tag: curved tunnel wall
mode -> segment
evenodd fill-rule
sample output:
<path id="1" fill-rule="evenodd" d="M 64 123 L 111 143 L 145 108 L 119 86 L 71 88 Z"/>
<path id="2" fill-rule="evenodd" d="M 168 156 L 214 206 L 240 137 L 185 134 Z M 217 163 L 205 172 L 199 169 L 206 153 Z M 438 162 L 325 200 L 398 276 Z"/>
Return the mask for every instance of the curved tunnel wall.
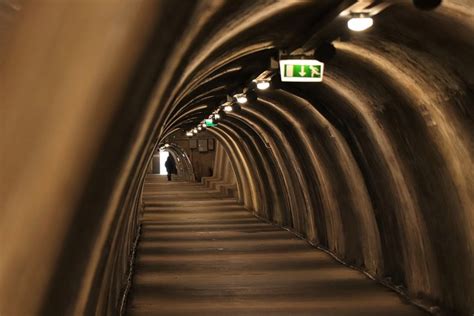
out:
<path id="1" fill-rule="evenodd" d="M 231 163 L 221 144 L 217 143 L 215 148 L 214 171 L 212 176 L 202 178 L 202 183 L 211 188 L 220 191 L 226 195 L 238 198 L 241 202 L 241 195 L 242 189 L 238 189 L 236 177 Z"/>
<path id="2" fill-rule="evenodd" d="M 472 235 L 473 212 L 472 189 L 472 75 L 467 73 L 462 65 L 472 67 L 472 61 L 463 52 L 472 51 L 472 41 L 462 29 L 473 25 L 459 16 L 454 18 L 458 3 L 448 3 L 445 8 L 429 14 L 414 12 L 420 20 L 416 23 L 405 11 L 414 8 L 393 6 L 371 35 L 334 43 L 338 54 L 327 64 L 325 82 L 319 85 L 303 84 L 279 84 L 277 89 L 267 92 L 259 92 L 257 99 L 245 105 L 236 113 L 230 113 L 217 128 L 211 129 L 225 148 L 238 180 L 242 203 L 257 214 L 292 229 L 314 243 L 326 248 L 348 263 L 362 268 L 379 279 L 395 285 L 423 304 L 439 304 L 457 312 L 469 313 L 474 305 Z M 436 25 L 437 33 L 428 31 Z"/>
<path id="3" fill-rule="evenodd" d="M 0 133 L 1 147 L 10 149 L 2 156 L 1 215 L 1 240 L 5 247 L 0 265 L 0 313 L 12 314 L 117 315 L 128 285 L 128 265 L 139 230 L 140 194 L 149 161 L 159 144 L 174 131 L 194 126 L 231 94 L 239 91 L 268 66 L 268 61 L 279 49 L 312 48 L 327 40 L 334 41 L 336 56 L 327 62 L 323 84 L 281 84 L 275 77 L 272 90 L 260 94 L 212 130 L 226 154 L 235 176 L 228 173 L 229 168 L 216 167 L 214 177 L 226 184 L 235 185 L 240 202 L 257 214 L 289 228 L 336 254 L 341 259 L 405 289 L 412 298 L 437 304 L 457 314 L 468 315 L 474 311 L 473 108 L 473 13 L 470 0 L 449 0 L 433 11 L 419 11 L 409 2 L 391 6 L 375 17 L 375 27 L 362 34 L 348 34 L 339 13 L 354 1 L 215 1 L 117 2 L 117 6 L 77 4 L 74 8 L 63 4 L 25 4 L 6 29 L 13 30 L 1 39 L 8 49 L 1 51 L 0 74 L 10 79 L 0 86 L 4 132 Z"/>

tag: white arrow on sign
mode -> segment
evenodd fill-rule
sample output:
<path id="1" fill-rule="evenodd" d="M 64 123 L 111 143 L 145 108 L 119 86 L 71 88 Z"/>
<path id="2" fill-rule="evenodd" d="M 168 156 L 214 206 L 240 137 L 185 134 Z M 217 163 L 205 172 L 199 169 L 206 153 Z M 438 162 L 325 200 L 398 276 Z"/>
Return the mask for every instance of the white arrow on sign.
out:
<path id="1" fill-rule="evenodd" d="M 304 70 L 304 65 L 301 65 L 301 71 L 299 73 L 300 76 L 304 77 L 306 74 L 306 72 Z"/>

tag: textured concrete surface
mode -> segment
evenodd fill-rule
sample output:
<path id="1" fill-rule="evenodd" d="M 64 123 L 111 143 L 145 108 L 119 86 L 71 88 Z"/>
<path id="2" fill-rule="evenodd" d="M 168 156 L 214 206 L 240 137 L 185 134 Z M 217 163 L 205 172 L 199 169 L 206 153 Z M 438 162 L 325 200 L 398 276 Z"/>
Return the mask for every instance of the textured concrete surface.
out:
<path id="1" fill-rule="evenodd" d="M 249 93 L 249 103 L 229 115 L 213 131 L 229 162 L 214 170 L 212 186 L 235 192 L 239 202 L 270 221 L 285 225 L 346 261 L 403 290 L 415 301 L 449 310 L 451 315 L 470 316 L 474 314 L 474 111 L 474 13 L 473 0 L 443 0 L 441 6 L 431 11 L 419 11 L 411 1 L 399 1 L 374 17 L 374 26 L 366 32 L 350 33 L 346 26 L 347 18 L 338 14 L 356 0 L 281 1 L 253 0 L 148 1 L 144 0 L 46 1 L 0 0 L 0 163 L 0 315 L 118 315 L 128 280 L 130 256 L 137 236 L 142 187 L 150 161 L 158 146 L 178 133 L 193 127 L 231 95 L 253 87 L 251 80 L 269 68 L 270 58 L 297 48 L 315 49 L 318 57 L 322 42 L 332 41 L 337 54 L 325 62 L 325 79 L 321 84 L 283 83 L 274 75 L 270 90 Z"/>
<path id="2" fill-rule="evenodd" d="M 128 315 L 166 315 L 185 314 L 208 315 L 419 315 L 425 314 L 415 307 L 402 302 L 398 295 L 368 279 L 363 275 L 336 262 L 324 252 L 317 250 L 288 232 L 258 220 L 232 198 L 228 198 L 199 184 L 162 182 L 157 176 L 148 178 L 144 193 L 146 206 L 142 221 L 143 229 L 136 260 L 136 268 L 131 293 L 128 304 Z"/>

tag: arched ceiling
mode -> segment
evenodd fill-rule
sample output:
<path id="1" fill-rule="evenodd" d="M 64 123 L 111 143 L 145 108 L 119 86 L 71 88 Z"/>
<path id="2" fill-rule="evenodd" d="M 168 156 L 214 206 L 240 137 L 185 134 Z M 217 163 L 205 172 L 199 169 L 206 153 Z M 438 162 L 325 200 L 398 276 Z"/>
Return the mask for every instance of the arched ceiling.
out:
<path id="1" fill-rule="evenodd" d="M 278 59 L 279 53 L 314 49 L 321 59 L 321 45 L 332 41 L 337 53 L 325 62 L 325 76 L 322 84 L 282 83 L 275 75 L 270 90 L 252 93 L 252 98 L 238 111 L 228 114 L 217 127 L 209 129 L 221 143 L 236 175 L 239 200 L 252 211 L 295 232 L 344 261 L 405 293 L 413 302 L 426 306 L 438 305 L 456 315 L 471 315 L 474 307 L 474 163 L 473 105 L 474 101 L 474 13 L 471 0 L 445 0 L 435 10 L 420 10 L 410 1 L 389 1 L 393 4 L 374 16 L 374 27 L 362 33 L 349 32 L 340 13 L 356 2 L 351 0 L 296 0 L 104 1 L 52 2 L 0 0 L 0 61 L 1 147 L 8 149 L 2 157 L 1 237 L 4 246 L 0 269 L 0 314 L 40 314 L 51 315 L 116 314 L 122 301 L 123 286 L 140 210 L 140 193 L 147 166 L 155 150 L 168 137 L 197 125 L 230 95 L 252 85 L 251 80 L 270 67 L 270 58 Z M 438 1 L 416 0 L 417 4 Z"/>
<path id="2" fill-rule="evenodd" d="M 473 246 L 472 186 L 469 179 L 472 175 L 473 139 L 472 127 L 473 77 L 473 13 L 467 1 L 446 1 L 434 10 L 420 10 L 410 1 L 397 1 L 374 16 L 374 26 L 366 32 L 350 32 L 345 25 L 347 18 L 338 15 L 354 1 L 259 1 L 231 3 L 215 1 L 192 23 L 194 31 L 181 34 L 187 47 L 179 46 L 179 51 L 170 53 L 175 75 L 159 85 L 160 110 L 156 117 L 155 138 L 158 142 L 173 133 L 191 129 L 225 101 L 227 96 L 252 87 L 251 80 L 270 67 L 270 58 L 278 60 L 279 54 L 301 48 L 305 51 L 316 49 L 316 56 L 323 43 L 332 42 L 336 50 L 336 55 L 325 62 L 325 79 L 321 84 L 282 83 L 276 74 L 269 91 L 258 91 L 240 111 L 229 113 L 216 128 L 209 129 L 222 143 L 233 163 L 243 195 L 243 204 L 263 216 L 289 226 L 347 260 L 364 266 L 373 274 L 383 278 L 388 275 L 394 284 L 403 284 L 409 294 L 456 309 L 471 304 L 474 281 L 460 284 L 452 270 L 454 257 L 466 257 L 466 263 L 456 266 L 463 275 L 473 275 L 474 255 L 465 244 L 455 246 L 439 237 L 449 235 L 450 240 L 466 240 Z M 275 201 L 275 196 L 284 196 L 281 201 Z M 445 209 L 457 210 L 454 215 Z"/>

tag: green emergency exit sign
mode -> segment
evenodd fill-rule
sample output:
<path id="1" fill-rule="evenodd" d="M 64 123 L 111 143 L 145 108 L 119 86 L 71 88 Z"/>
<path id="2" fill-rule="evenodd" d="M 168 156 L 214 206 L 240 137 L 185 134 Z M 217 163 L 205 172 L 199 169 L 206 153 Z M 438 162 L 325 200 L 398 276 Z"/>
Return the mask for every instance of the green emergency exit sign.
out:
<path id="1" fill-rule="evenodd" d="M 218 125 L 214 123 L 212 119 L 205 119 L 205 123 L 207 127 L 214 127 Z"/>
<path id="2" fill-rule="evenodd" d="M 320 62 L 316 60 L 302 59 L 288 59 L 286 60 L 280 60 L 280 69 L 281 81 L 286 82 L 321 82 L 323 78 L 324 63 Z"/>

